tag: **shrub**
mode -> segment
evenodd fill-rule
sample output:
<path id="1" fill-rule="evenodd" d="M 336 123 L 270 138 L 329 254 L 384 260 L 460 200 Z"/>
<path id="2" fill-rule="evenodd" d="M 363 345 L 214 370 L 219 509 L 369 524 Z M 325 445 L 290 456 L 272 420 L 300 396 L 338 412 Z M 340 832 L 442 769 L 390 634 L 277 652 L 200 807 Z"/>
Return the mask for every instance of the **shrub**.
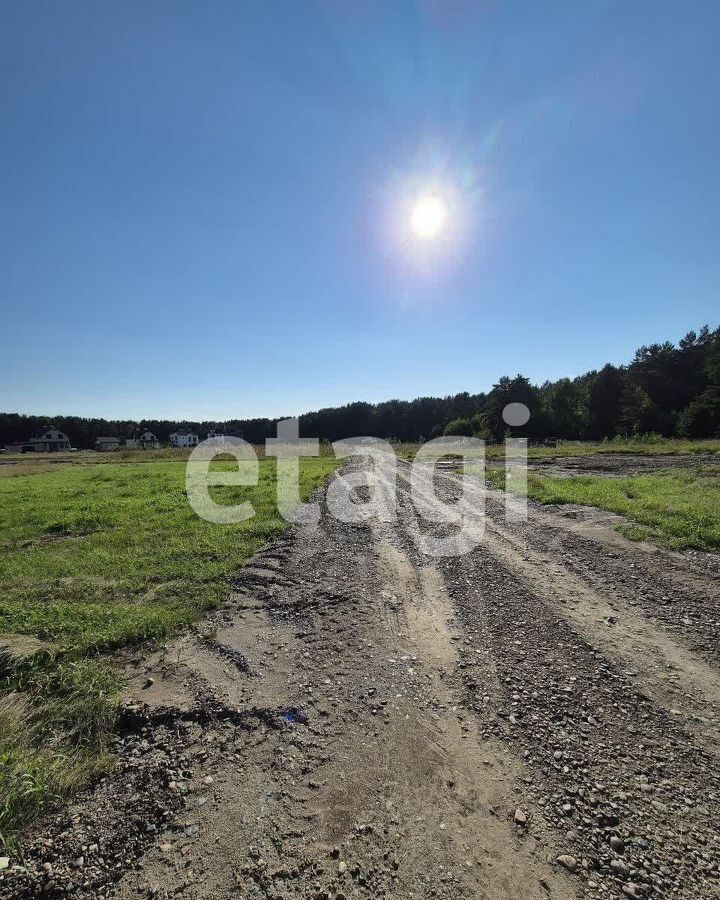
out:
<path id="1" fill-rule="evenodd" d="M 443 432 L 445 436 L 473 436 L 473 428 L 471 420 L 468 418 L 457 418 L 448 423 Z"/>

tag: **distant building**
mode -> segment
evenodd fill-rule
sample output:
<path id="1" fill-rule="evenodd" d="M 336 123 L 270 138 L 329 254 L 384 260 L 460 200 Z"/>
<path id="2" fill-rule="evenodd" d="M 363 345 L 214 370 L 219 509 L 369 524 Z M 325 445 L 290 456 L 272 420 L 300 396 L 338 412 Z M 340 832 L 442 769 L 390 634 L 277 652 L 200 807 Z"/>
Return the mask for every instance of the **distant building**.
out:
<path id="1" fill-rule="evenodd" d="M 138 449 L 140 444 L 139 439 L 135 438 L 128 438 L 123 441 L 122 445 L 124 449 L 133 450 Z"/>
<path id="2" fill-rule="evenodd" d="M 155 434 L 148 430 L 139 437 L 139 444 L 141 448 L 147 450 L 160 449 L 161 445 Z"/>
<path id="3" fill-rule="evenodd" d="M 33 445 L 28 442 L 18 442 L 14 443 L 8 444 L 4 447 L 4 453 L 11 454 L 17 454 L 31 452 L 35 449 Z"/>
<path id="4" fill-rule="evenodd" d="M 29 443 L 34 452 L 48 452 L 69 451 L 71 448 L 71 444 L 67 435 L 55 426 L 48 426 L 47 428 L 31 439 Z"/>
<path id="5" fill-rule="evenodd" d="M 189 448 L 197 446 L 199 442 L 199 438 L 197 434 L 184 430 L 183 430 L 170 434 L 169 439 L 172 446 L 176 448 Z"/>
<path id="6" fill-rule="evenodd" d="M 243 431 L 220 431 L 210 430 L 207 434 L 207 439 L 222 443 L 226 441 L 230 438 L 237 438 L 242 439 L 243 435 Z"/>
<path id="7" fill-rule="evenodd" d="M 95 449 L 101 452 L 115 450 L 119 448 L 121 444 L 120 438 L 116 437 L 98 437 L 95 441 Z"/>

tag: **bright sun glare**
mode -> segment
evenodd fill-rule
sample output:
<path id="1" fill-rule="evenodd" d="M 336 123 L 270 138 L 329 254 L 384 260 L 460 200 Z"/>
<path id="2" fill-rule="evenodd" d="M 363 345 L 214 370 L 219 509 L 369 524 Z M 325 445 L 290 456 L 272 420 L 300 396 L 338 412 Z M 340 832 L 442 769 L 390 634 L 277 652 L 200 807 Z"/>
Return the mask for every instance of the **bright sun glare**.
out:
<path id="1" fill-rule="evenodd" d="M 412 229 L 417 236 L 423 238 L 434 238 L 440 233 L 447 219 L 447 208 L 441 199 L 436 196 L 427 196 L 419 199 L 412 211 L 411 222 Z"/>

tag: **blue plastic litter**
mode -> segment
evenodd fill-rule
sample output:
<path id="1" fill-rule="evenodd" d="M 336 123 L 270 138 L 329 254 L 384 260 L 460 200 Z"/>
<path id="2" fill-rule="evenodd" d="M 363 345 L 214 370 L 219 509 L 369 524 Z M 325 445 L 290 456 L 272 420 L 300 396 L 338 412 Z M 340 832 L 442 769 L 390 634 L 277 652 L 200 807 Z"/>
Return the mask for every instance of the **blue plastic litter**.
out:
<path id="1" fill-rule="evenodd" d="M 302 711 L 296 708 L 289 708 L 282 713 L 282 719 L 289 724 L 298 724 L 308 725 L 308 718 Z"/>

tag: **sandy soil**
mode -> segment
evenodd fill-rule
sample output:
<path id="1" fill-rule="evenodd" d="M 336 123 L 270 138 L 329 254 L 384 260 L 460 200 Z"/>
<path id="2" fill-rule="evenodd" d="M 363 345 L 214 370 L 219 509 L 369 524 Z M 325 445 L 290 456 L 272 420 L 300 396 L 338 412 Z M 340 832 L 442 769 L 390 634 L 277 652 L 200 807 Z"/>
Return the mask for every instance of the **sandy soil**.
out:
<path id="1" fill-rule="evenodd" d="M 129 684 L 117 770 L 62 813 L 41 824 L 27 842 L 27 876 L 0 881 L 1 897 L 212 898 L 478 898 L 490 900 L 719 897 L 720 601 L 716 562 L 624 542 L 603 519 L 531 508 L 529 521 L 507 524 L 502 494 L 488 493 L 485 537 L 478 549 L 457 558 L 434 559 L 418 553 L 417 540 L 434 529 L 419 520 L 408 496 L 408 468 L 401 464 L 399 520 L 352 526 L 324 517 L 318 528 L 296 528 L 244 568 L 225 609 L 150 657 L 125 659 Z M 441 493 L 457 495 L 456 476 L 450 471 L 433 479 Z"/>

